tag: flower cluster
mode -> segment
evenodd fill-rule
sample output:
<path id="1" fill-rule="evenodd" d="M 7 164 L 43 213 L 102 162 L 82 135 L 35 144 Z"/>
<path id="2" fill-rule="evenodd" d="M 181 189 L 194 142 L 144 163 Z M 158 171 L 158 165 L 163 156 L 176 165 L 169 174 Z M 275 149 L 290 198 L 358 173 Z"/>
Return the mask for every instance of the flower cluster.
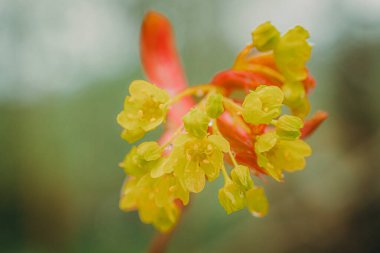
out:
<path id="1" fill-rule="evenodd" d="M 133 81 L 129 87 L 130 96 L 125 97 L 124 108 L 117 117 L 117 121 L 123 129 L 122 138 L 132 143 L 143 137 L 145 133 L 154 129 L 166 121 L 169 112 L 180 101 L 190 96 L 200 96 L 199 103 L 192 106 L 182 118 L 182 124 L 173 129 L 169 127 L 169 136 L 156 142 L 144 142 L 132 148 L 120 165 L 128 176 L 123 186 L 120 201 L 120 208 L 126 211 L 137 210 L 142 221 L 153 225 L 162 232 L 170 231 L 178 221 L 182 208 L 189 204 L 190 193 L 198 193 L 203 190 L 207 181 L 211 182 L 222 174 L 225 183 L 218 193 L 219 202 L 228 214 L 246 208 L 254 215 L 260 217 L 268 212 L 268 202 L 263 188 L 254 183 L 253 175 L 267 175 L 278 181 L 284 181 L 284 171 L 289 172 L 301 170 L 305 167 L 305 157 L 311 156 L 311 148 L 303 139 L 306 135 L 304 131 L 305 119 L 310 109 L 307 95 L 309 90 L 314 87 L 314 81 L 307 71 L 305 65 L 310 56 L 311 47 L 307 40 L 308 32 L 299 25 L 281 36 L 278 30 L 267 21 L 252 32 L 253 40 L 238 56 L 232 68 L 219 73 L 209 83 L 188 88 L 174 96 L 170 96 L 165 90 L 145 81 Z M 233 97 L 233 92 L 239 90 L 246 91 L 243 97 Z M 283 106 L 289 107 L 291 114 L 282 114 Z M 314 125 L 322 120 L 311 119 Z M 314 128 L 308 125 L 308 129 Z"/>

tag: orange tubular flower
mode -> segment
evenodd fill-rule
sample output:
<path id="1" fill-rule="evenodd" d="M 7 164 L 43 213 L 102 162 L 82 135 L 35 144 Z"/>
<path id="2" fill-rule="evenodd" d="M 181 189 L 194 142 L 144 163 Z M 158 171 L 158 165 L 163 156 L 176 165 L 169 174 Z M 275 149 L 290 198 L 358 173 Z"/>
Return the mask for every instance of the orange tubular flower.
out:
<path id="1" fill-rule="evenodd" d="M 183 207 L 189 204 L 189 193 L 197 193 L 202 191 L 207 181 L 212 181 L 222 175 L 225 183 L 218 193 L 219 201 L 228 214 L 246 207 L 254 216 L 261 217 L 268 212 L 268 203 L 263 189 L 254 183 L 252 176 L 268 176 L 280 182 L 284 180 L 284 172 L 292 172 L 302 170 L 306 163 L 305 158 L 311 155 L 311 148 L 303 139 L 311 135 L 327 117 L 327 112 L 317 112 L 310 120 L 305 119 L 311 110 L 308 96 L 315 85 L 315 80 L 305 66 L 311 55 L 311 46 L 307 41 L 309 34 L 304 28 L 297 26 L 282 35 L 269 21 L 260 25 L 252 32 L 252 40 L 238 55 L 231 68 L 218 73 L 206 84 L 188 87 L 184 73 L 176 50 L 170 23 L 164 16 L 156 12 L 148 12 L 144 18 L 141 31 L 141 61 L 148 79 L 151 83 L 141 80 L 133 81 L 129 87 L 130 95 L 126 97 L 123 110 L 118 114 L 117 121 L 123 129 L 122 137 L 129 142 L 134 142 L 143 137 L 145 133 L 152 130 L 165 123 L 165 132 L 157 142 L 151 141 L 142 143 L 131 150 L 120 165 L 129 176 L 123 186 L 120 202 L 120 208 L 126 211 L 137 210 L 143 222 L 152 224 L 162 232 L 171 232 L 177 223 Z M 290 114 L 283 114 L 281 109 L 285 106 L 289 108 Z M 191 96 L 201 97 L 200 102 L 196 104 Z M 228 162 L 233 167 L 227 170 L 224 161 Z"/>

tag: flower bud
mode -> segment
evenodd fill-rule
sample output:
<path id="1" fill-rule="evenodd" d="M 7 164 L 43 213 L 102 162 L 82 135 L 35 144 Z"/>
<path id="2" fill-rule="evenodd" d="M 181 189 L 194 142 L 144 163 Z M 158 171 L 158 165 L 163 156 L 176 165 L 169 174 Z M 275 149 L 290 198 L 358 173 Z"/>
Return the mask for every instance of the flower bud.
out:
<path id="1" fill-rule="evenodd" d="M 184 125 L 187 132 L 192 135 L 196 137 L 201 138 L 205 137 L 207 134 L 208 125 L 210 120 L 207 114 L 199 109 L 192 109 L 191 111 L 186 114 L 183 118 Z"/>
<path id="2" fill-rule="evenodd" d="M 206 107 L 206 111 L 208 115 L 212 118 L 216 118 L 220 116 L 223 113 L 224 109 L 222 101 L 223 100 L 223 96 L 220 94 L 212 94 L 207 98 Z"/>
<path id="3" fill-rule="evenodd" d="M 253 44 L 259 51 L 264 52 L 274 49 L 280 37 L 280 34 L 278 30 L 268 21 L 258 26 L 252 33 Z"/>
<path id="4" fill-rule="evenodd" d="M 300 130 L 303 126 L 303 122 L 299 117 L 290 115 L 282 115 L 278 120 L 276 126 L 276 132 L 281 138 L 285 139 L 294 140 L 298 138 L 301 134 Z"/>
<path id="5" fill-rule="evenodd" d="M 245 198 L 244 193 L 241 188 L 237 184 L 233 183 L 227 183 L 224 187 L 219 190 L 218 196 L 220 204 L 221 204 L 227 213 L 228 214 L 243 209 L 245 206 Z"/>
<path id="6" fill-rule="evenodd" d="M 231 173 L 231 177 L 234 182 L 242 187 L 246 190 L 252 188 L 253 186 L 253 182 L 251 177 L 250 174 L 249 168 L 245 166 L 239 165 L 232 169 Z"/>

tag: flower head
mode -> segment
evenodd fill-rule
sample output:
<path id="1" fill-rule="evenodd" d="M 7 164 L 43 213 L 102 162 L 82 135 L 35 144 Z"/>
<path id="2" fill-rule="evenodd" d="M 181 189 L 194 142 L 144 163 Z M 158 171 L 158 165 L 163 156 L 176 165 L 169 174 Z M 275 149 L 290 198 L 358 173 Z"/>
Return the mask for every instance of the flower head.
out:
<path id="1" fill-rule="evenodd" d="M 139 176 L 143 175 L 147 173 L 154 168 L 159 166 L 161 159 L 162 150 L 160 146 L 155 142 L 146 142 L 141 144 L 137 147 L 133 147 L 129 153 L 128 153 L 123 162 L 120 163 L 120 166 L 124 169 L 127 174 L 135 176 Z"/>
<path id="2" fill-rule="evenodd" d="M 298 25 L 283 35 L 268 21 L 260 25 L 252 32 L 252 41 L 238 55 L 232 67 L 215 75 L 209 84 L 187 87 L 186 80 L 175 48 L 169 21 L 163 16 L 151 11 L 144 19 L 141 38 L 141 53 L 143 65 L 148 78 L 160 87 L 144 81 L 133 81 L 129 88 L 130 95 L 126 97 L 123 110 L 117 117 L 117 121 L 123 128 L 122 137 L 129 142 L 137 141 L 147 132 L 156 128 L 165 121 L 165 132 L 157 142 L 151 141 L 142 143 L 133 147 L 120 164 L 128 176 L 123 186 L 120 201 L 120 208 L 126 211 L 137 210 L 142 221 L 153 225 L 162 232 L 168 232 L 176 225 L 183 207 L 189 204 L 189 193 L 198 193 L 203 190 L 207 181 L 213 181 L 222 174 L 225 183 L 218 193 L 219 202 L 228 214 L 246 208 L 253 216 L 262 217 L 268 213 L 268 202 L 263 188 L 254 183 L 253 176 L 268 175 L 279 181 L 283 181 L 283 172 L 300 170 L 305 167 L 305 157 L 311 155 L 311 148 L 301 139 L 313 132 L 321 122 L 327 118 L 326 113 L 319 112 L 310 120 L 304 120 L 310 110 L 308 91 L 316 85 L 305 65 L 311 54 L 311 47 L 307 41 L 309 35 L 307 31 Z M 282 115 L 282 104 L 290 108 L 291 115 Z M 195 95 L 200 99 L 196 105 L 191 95 Z M 225 161 L 233 166 L 225 166 Z"/>
<path id="3" fill-rule="evenodd" d="M 118 122 L 124 129 L 122 137 L 129 142 L 133 142 L 143 137 L 145 133 L 156 128 L 158 126 L 165 120 L 168 108 L 168 102 L 170 98 L 167 92 L 154 85 L 142 80 L 138 80 L 131 83 L 129 87 L 130 96 L 125 97 L 124 107 L 123 111 L 118 114 L 117 119 Z"/>
<path id="4" fill-rule="evenodd" d="M 138 210 L 141 220 L 145 223 L 151 223 L 158 229 L 163 232 L 167 231 L 176 223 L 180 212 L 180 207 L 173 200 L 180 199 L 183 203 L 187 204 L 189 197 L 189 193 L 184 190 L 173 175 L 166 175 L 157 179 L 153 179 L 147 174 L 143 176 L 131 178 L 127 180 L 123 187 L 119 205 L 122 210 L 128 211 L 134 209 Z"/>
<path id="5" fill-rule="evenodd" d="M 306 41 L 309 37 L 309 32 L 300 26 L 296 26 L 296 27 L 290 30 L 284 35 L 280 39 L 274 50 L 274 54 L 277 66 L 286 78 L 291 81 L 300 81 L 305 80 L 307 76 L 307 72 L 305 66 L 306 63 L 310 57 L 311 53 L 311 45 Z"/>
<path id="6" fill-rule="evenodd" d="M 305 166 L 305 157 L 310 156 L 311 154 L 311 147 L 302 140 L 298 139 L 292 140 L 284 139 L 273 131 L 270 131 L 258 137 L 255 146 L 255 150 L 258 157 L 258 164 L 264 168 L 273 178 L 279 181 L 283 181 L 283 175 L 282 171 L 285 170 L 291 172 L 298 170 L 302 170 Z"/>
<path id="7" fill-rule="evenodd" d="M 245 98 L 243 104 L 243 116 L 245 121 L 252 124 L 267 124 L 271 122 L 271 120 L 277 117 L 281 114 L 281 108 L 283 100 L 283 93 L 279 87 L 273 86 L 260 86 L 255 90 L 250 92 Z"/>
<path id="8" fill-rule="evenodd" d="M 229 143 L 222 137 L 218 135 L 210 135 L 202 138 L 198 138 L 188 134 L 179 136 L 175 141 L 172 154 L 170 159 L 174 160 L 173 165 L 174 174 L 177 176 L 186 189 L 192 192 L 198 192 L 202 191 L 205 185 L 206 177 L 210 182 L 219 176 L 220 170 L 224 165 L 223 157 L 224 157 L 223 153 L 228 152 L 229 148 Z"/>
<path id="9" fill-rule="evenodd" d="M 246 207 L 253 215 L 261 217 L 267 214 L 268 208 L 268 204 L 263 188 L 254 186 L 252 179 L 250 175 L 250 171 L 248 167 L 239 165 L 231 170 L 231 179 L 226 180 L 224 187 L 221 188 L 218 193 L 219 201 L 228 214 L 242 209 Z"/>

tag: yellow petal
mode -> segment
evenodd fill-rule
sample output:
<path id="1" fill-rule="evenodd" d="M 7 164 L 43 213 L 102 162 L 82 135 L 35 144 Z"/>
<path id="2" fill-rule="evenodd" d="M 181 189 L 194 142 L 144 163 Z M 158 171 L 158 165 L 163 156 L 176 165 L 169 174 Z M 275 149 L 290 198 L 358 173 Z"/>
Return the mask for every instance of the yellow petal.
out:
<path id="1" fill-rule="evenodd" d="M 247 206 L 249 210 L 254 216 L 258 217 L 262 217 L 266 215 L 267 214 L 269 205 L 266 197 L 263 188 L 259 187 L 254 187 L 246 192 L 245 195 L 246 196 Z"/>

